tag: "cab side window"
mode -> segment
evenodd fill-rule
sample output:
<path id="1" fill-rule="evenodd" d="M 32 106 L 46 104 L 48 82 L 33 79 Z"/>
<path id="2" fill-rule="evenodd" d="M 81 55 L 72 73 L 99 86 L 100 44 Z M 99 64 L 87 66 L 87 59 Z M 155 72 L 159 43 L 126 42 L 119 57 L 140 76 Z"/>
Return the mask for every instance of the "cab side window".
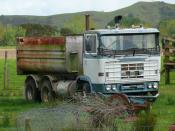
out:
<path id="1" fill-rule="evenodd" d="M 96 35 L 85 35 L 85 51 L 88 53 L 96 53 Z"/>

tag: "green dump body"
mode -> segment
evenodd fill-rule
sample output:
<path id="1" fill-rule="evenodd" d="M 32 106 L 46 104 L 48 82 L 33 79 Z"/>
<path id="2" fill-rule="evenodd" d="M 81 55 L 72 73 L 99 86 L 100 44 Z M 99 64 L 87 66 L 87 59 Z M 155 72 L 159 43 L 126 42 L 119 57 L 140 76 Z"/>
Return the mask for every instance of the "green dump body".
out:
<path id="1" fill-rule="evenodd" d="M 30 37 L 32 38 L 20 38 L 18 39 L 17 52 L 17 71 L 19 75 L 26 74 L 45 74 L 64 73 L 77 73 L 79 72 L 79 68 L 78 63 L 80 63 L 79 59 L 79 55 L 83 55 L 78 52 L 71 53 L 69 49 L 69 44 L 66 45 L 66 37 L 41 37 L 36 38 Z"/>

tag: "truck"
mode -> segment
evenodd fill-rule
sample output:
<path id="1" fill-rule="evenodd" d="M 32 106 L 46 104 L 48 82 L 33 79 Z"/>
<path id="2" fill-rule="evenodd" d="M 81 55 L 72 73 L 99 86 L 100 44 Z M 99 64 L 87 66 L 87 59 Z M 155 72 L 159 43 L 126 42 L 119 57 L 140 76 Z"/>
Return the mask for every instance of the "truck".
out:
<path id="1" fill-rule="evenodd" d="M 160 67 L 160 63 L 161 59 L 160 55 L 159 36 L 159 31 L 155 28 L 145 28 L 142 26 L 133 26 L 130 28 L 120 28 L 117 23 L 115 28 L 110 27 L 103 29 L 88 29 L 82 34 L 61 36 L 59 37 L 30 37 L 18 38 L 17 51 L 17 75 L 26 75 L 25 86 L 25 98 L 29 101 L 36 101 L 41 100 L 44 102 L 48 102 L 54 99 L 56 95 L 64 97 L 71 96 L 76 92 L 89 93 L 99 93 L 105 96 L 109 96 L 117 94 L 125 94 L 128 98 L 130 100 L 134 102 L 154 101 L 159 95 Z M 89 26 L 87 23 L 87 29 Z"/>

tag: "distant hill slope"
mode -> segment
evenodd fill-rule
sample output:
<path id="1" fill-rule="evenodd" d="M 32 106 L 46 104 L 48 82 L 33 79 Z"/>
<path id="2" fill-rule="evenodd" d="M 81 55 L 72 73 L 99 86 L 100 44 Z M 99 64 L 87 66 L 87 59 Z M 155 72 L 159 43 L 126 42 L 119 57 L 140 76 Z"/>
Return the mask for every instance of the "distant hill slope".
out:
<path id="1" fill-rule="evenodd" d="M 151 23 L 151 24 L 156 25 L 162 20 L 167 19 L 175 19 L 175 4 L 170 4 L 163 2 L 138 2 L 128 7 L 120 9 L 115 11 L 109 12 L 99 12 L 93 11 L 83 12 L 64 14 L 48 16 L 27 16 L 23 15 L 19 16 L 20 15 L 6 16 L 4 15 L 0 16 L 0 22 L 4 23 L 2 24 L 7 24 L 18 25 L 28 23 L 36 23 L 55 26 L 58 26 L 59 28 L 63 26 L 65 22 L 69 22 L 74 16 L 81 15 L 88 13 L 92 16 L 97 26 L 97 28 L 101 28 L 105 26 L 106 24 L 112 20 L 114 16 L 118 15 L 131 16 L 138 17 L 140 20 Z"/>

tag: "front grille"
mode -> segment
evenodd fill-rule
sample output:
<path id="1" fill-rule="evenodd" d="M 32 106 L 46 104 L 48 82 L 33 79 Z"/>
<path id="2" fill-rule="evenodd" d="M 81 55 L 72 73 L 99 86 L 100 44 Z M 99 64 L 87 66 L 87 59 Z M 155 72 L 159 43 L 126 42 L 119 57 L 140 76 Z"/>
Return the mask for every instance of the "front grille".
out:
<path id="1" fill-rule="evenodd" d="M 144 76 L 144 64 L 142 63 L 137 63 L 135 64 L 122 64 L 121 67 L 121 79 L 136 78 L 143 78 Z"/>
<path id="2" fill-rule="evenodd" d="M 105 62 L 105 82 L 108 83 L 137 83 L 135 82 L 141 83 L 147 81 L 159 81 L 159 73 L 157 73 L 159 68 L 159 66 L 158 61 L 150 61 L 126 63 L 122 63 L 115 61 L 111 61 L 109 62 Z"/>
<path id="3" fill-rule="evenodd" d="M 144 89 L 144 84 L 124 84 L 121 86 L 121 90 L 131 90 Z"/>

